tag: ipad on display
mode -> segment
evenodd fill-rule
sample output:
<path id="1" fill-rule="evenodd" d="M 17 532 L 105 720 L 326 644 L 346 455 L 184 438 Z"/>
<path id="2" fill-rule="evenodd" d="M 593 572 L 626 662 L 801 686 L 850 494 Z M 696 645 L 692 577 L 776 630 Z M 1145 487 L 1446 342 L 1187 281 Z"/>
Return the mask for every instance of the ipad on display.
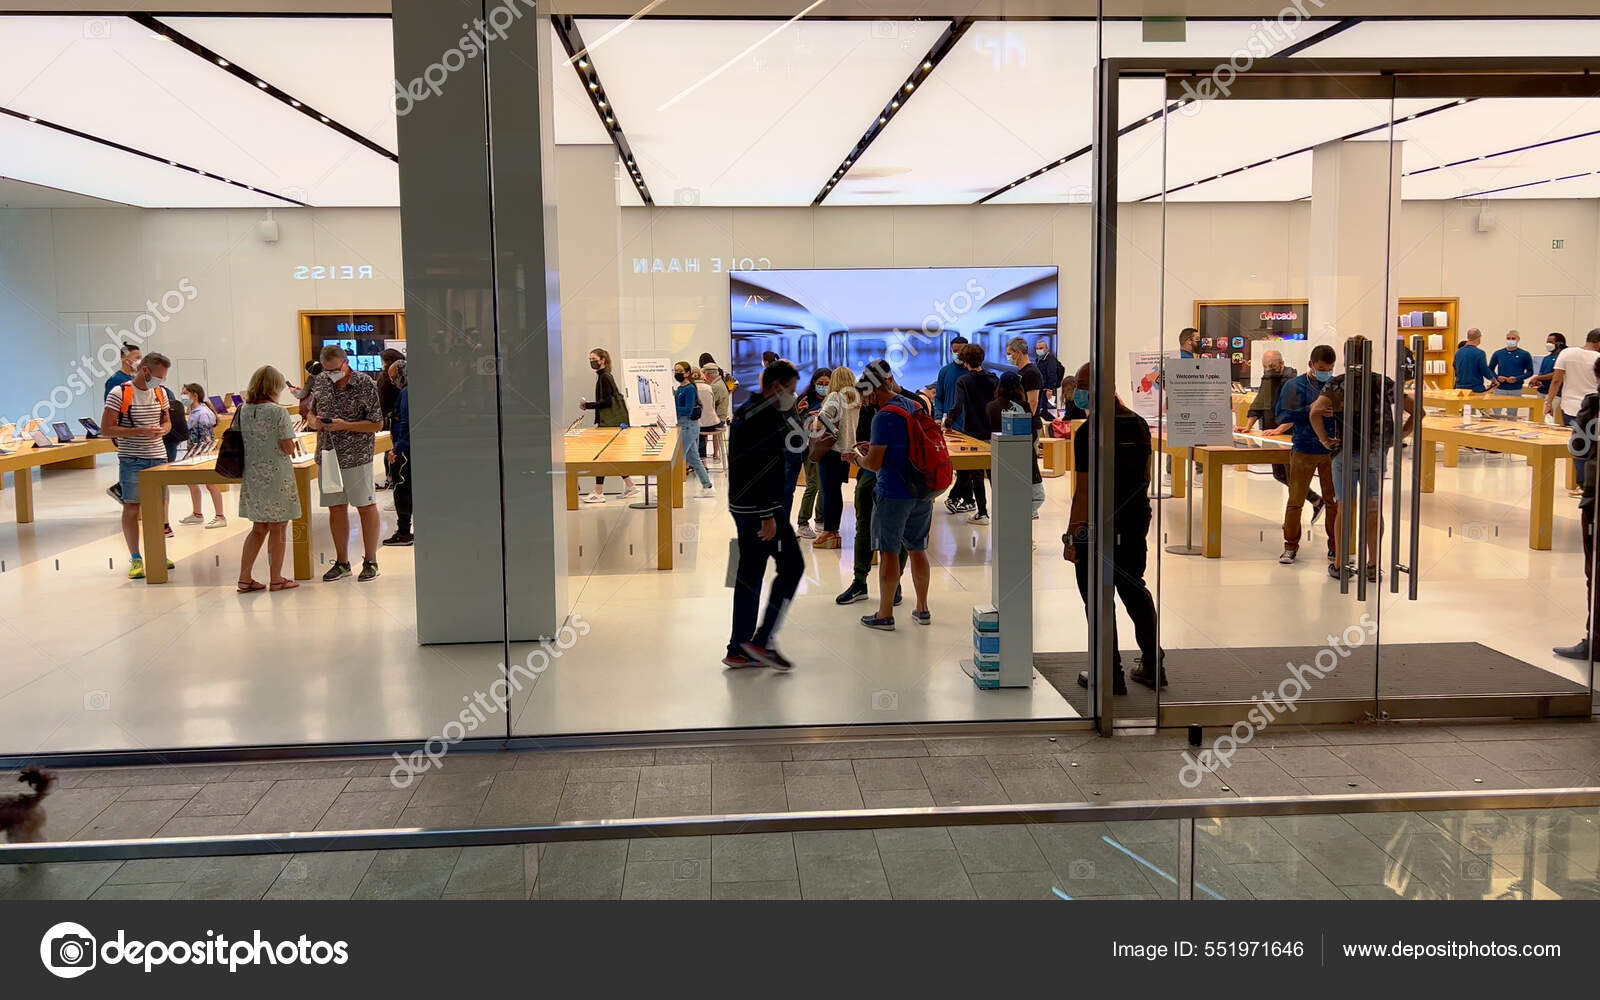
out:
<path id="1" fill-rule="evenodd" d="M 213 395 L 209 397 L 209 401 L 218 414 L 225 413 L 228 408 L 222 397 L 218 395 Z"/>
<path id="2" fill-rule="evenodd" d="M 36 448 L 52 448 L 56 446 L 42 430 L 36 429 L 31 432 L 30 436 Z"/>
<path id="3" fill-rule="evenodd" d="M 55 431 L 58 442 L 63 444 L 73 442 L 74 436 L 68 424 L 64 422 L 54 422 L 52 426 Z"/>
<path id="4" fill-rule="evenodd" d="M 98 424 L 93 420 L 89 418 L 79 418 L 79 422 L 91 436 L 99 436 L 101 432 Z"/>

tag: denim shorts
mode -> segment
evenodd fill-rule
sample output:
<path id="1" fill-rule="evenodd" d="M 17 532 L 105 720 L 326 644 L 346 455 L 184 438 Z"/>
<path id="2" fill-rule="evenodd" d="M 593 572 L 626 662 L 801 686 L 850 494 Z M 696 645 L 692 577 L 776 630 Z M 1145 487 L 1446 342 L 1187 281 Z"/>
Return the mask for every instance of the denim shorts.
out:
<path id="1" fill-rule="evenodd" d="M 871 522 L 873 549 L 878 552 L 923 551 L 927 549 L 933 509 L 933 499 L 908 499 L 879 497 L 875 498 Z"/>
<path id="2" fill-rule="evenodd" d="M 139 473 L 144 470 L 169 463 L 165 458 L 151 458 L 128 456 L 119 456 L 119 483 L 124 504 L 136 504 L 140 503 L 139 486 Z"/>
<path id="3" fill-rule="evenodd" d="M 1367 495 L 1368 503 L 1376 503 L 1379 497 L 1384 474 L 1385 459 L 1387 452 L 1386 447 L 1366 457 Z M 1336 500 L 1342 503 L 1351 498 L 1338 495 L 1343 483 L 1346 467 L 1350 464 L 1348 452 L 1342 450 L 1332 457 L 1332 474 Z M 1352 472 L 1351 483 L 1352 490 L 1360 491 L 1360 484 Z"/>

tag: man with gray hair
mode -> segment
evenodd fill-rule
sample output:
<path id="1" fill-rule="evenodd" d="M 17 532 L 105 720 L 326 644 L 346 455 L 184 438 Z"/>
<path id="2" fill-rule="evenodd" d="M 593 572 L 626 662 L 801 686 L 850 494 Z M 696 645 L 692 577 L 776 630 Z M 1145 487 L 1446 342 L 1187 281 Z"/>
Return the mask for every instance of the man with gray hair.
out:
<path id="1" fill-rule="evenodd" d="M 331 489 L 329 482 L 320 483 L 320 504 L 327 509 L 336 559 L 322 579 L 329 583 L 352 575 L 348 554 L 350 506 L 356 506 L 361 525 L 364 556 L 359 582 L 368 582 L 379 575 L 376 557 L 381 526 L 374 489 L 373 465 L 375 436 L 383 427 L 383 416 L 376 385 L 368 375 L 352 370 L 345 351 L 334 343 L 323 346 L 320 356 L 322 371 L 310 386 L 308 425 L 318 430 L 317 452 L 320 459 L 327 450 L 336 453 L 340 482 Z"/>
<path id="2" fill-rule="evenodd" d="M 1285 389 L 1299 374 L 1292 366 L 1285 365 L 1281 350 L 1269 349 L 1261 355 L 1261 376 L 1257 394 L 1247 414 L 1247 421 L 1242 431 L 1247 433 L 1259 426 L 1261 433 L 1266 435 L 1289 434 L 1293 429 L 1293 423 L 1280 423 L 1277 417 L 1278 403 Z M 1312 506 L 1311 524 L 1315 524 L 1325 509 L 1325 499 L 1308 485 L 1305 501 Z M 1290 486 L 1289 466 L 1285 464 L 1272 464 L 1271 469 L 1274 478 L 1286 487 Z"/>

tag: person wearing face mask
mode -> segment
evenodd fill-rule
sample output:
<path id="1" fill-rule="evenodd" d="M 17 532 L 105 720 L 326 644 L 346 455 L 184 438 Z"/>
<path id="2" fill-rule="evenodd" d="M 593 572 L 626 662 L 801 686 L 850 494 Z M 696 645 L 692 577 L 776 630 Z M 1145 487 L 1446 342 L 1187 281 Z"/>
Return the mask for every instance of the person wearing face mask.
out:
<path id="1" fill-rule="evenodd" d="M 1248 433 L 1259 426 L 1261 433 L 1266 435 L 1287 434 L 1292 431 L 1292 426 L 1281 424 L 1277 417 L 1278 402 L 1286 386 L 1299 375 L 1294 368 L 1285 364 L 1281 352 L 1277 350 L 1267 350 L 1262 356 L 1262 373 L 1260 386 L 1251 407 L 1247 412 L 1247 422 L 1241 432 Z M 1306 494 L 1306 500 L 1312 504 L 1312 525 L 1320 517 L 1324 507 L 1323 498 L 1313 489 Z M 1286 465 L 1272 464 L 1271 469 L 1274 478 L 1284 486 L 1289 486 L 1289 469 Z"/>
<path id="2" fill-rule="evenodd" d="M 673 373 L 677 386 L 674 392 L 674 400 L 680 438 L 687 469 L 697 475 L 702 489 L 696 498 L 709 498 L 715 495 L 713 483 L 698 453 L 699 422 L 702 411 L 698 390 L 694 381 L 690 376 L 692 370 L 687 361 L 675 362 Z"/>
<path id="3" fill-rule="evenodd" d="M 614 381 L 610 353 L 602 348 L 596 348 L 588 354 L 588 364 L 596 374 L 595 399 L 580 399 L 580 409 L 595 412 L 595 425 L 601 427 L 623 427 L 629 423 L 629 414 L 626 400 Z M 605 503 L 604 487 L 605 477 L 596 477 L 594 489 L 582 499 L 585 504 Z M 626 475 L 623 479 L 624 490 L 619 499 L 627 499 L 640 492 L 632 479 Z"/>
<path id="4" fill-rule="evenodd" d="M 215 430 L 217 423 L 217 415 L 208 401 L 202 386 L 192 383 L 183 386 L 183 401 L 187 408 L 188 437 L 192 445 L 198 447 L 215 440 Z M 207 529 L 226 527 L 221 490 L 219 484 L 205 484 L 211 497 L 215 515 L 208 524 L 203 517 L 201 486 L 191 484 L 188 488 L 193 510 L 192 514 L 180 520 L 179 525 L 194 525 L 205 524 Z"/>
<path id="5" fill-rule="evenodd" d="M 731 632 L 722 663 L 731 669 L 764 665 L 785 672 L 794 665 L 776 649 L 775 637 L 805 570 L 799 543 L 788 521 L 785 456 L 791 429 L 789 414 L 794 409 L 798 373 L 791 363 L 776 359 L 761 372 L 759 387 L 734 413 L 729 432 L 728 509 L 735 523 L 737 552 Z M 769 590 L 765 614 L 761 615 L 761 594 L 768 559 L 775 561 L 777 574 Z"/>
<path id="6" fill-rule="evenodd" d="M 1127 678 L 1151 687 L 1166 686 L 1164 651 L 1160 650 L 1155 602 L 1144 579 L 1148 556 L 1148 534 L 1153 512 L 1148 493 L 1152 439 L 1147 421 L 1127 407 L 1119 397 L 1113 396 L 1114 510 L 1111 524 L 1102 526 L 1101 555 L 1112 559 L 1114 588 L 1133 624 L 1140 653 L 1139 664 L 1125 677 L 1114 622 L 1112 644 L 1114 661 L 1113 694 L 1127 694 Z M 1085 363 L 1076 374 L 1075 403 L 1090 414 L 1086 422 L 1074 436 L 1074 468 L 1068 532 L 1062 536 L 1064 559 L 1073 563 L 1077 585 L 1089 614 L 1091 571 L 1099 575 L 1100 569 L 1089 566 L 1087 547 L 1089 539 L 1089 497 L 1091 474 L 1090 442 L 1096 439 L 1096 421 L 1105 417 L 1093 411 L 1089 386 L 1093 384 L 1093 368 Z M 1089 687 L 1088 670 L 1077 675 L 1079 686 Z"/>
<path id="7" fill-rule="evenodd" d="M 1198 356 L 1200 336 L 1198 329 L 1190 327 L 1182 330 L 1179 335 L 1179 359 L 1191 359 Z"/>
<path id="8" fill-rule="evenodd" d="M 1027 401 L 1029 412 L 1040 415 L 1042 419 L 1048 419 L 1046 412 L 1042 408 L 1042 390 L 1043 382 L 1039 368 L 1028 359 L 1028 344 L 1022 337 L 1014 337 L 1007 343 L 1006 352 L 1008 360 L 1017 370 L 1022 382 L 1024 396 Z"/>
<path id="9" fill-rule="evenodd" d="M 1326 507 L 1330 512 L 1325 526 L 1329 563 L 1337 560 L 1333 526 L 1337 516 L 1337 503 L 1326 498 L 1334 496 L 1331 455 L 1311 425 L 1310 408 L 1333 375 L 1336 357 L 1331 345 L 1322 344 L 1312 348 L 1309 371 L 1288 381 L 1282 388 L 1275 407 L 1275 433 L 1292 432 L 1290 462 L 1286 474 L 1288 494 L 1283 524 L 1284 546 L 1279 562 L 1285 566 L 1296 561 L 1302 533 L 1302 508 L 1309 499 L 1313 507 L 1311 522 L 1313 526 Z M 1323 492 L 1321 497 L 1310 488 L 1314 477 L 1319 478 Z M 1285 467 L 1274 465 L 1274 471 Z"/>
<path id="10" fill-rule="evenodd" d="M 817 463 L 810 458 L 808 449 L 798 456 L 800 460 L 799 468 L 803 470 L 806 483 L 801 499 L 796 529 L 798 537 L 812 539 L 818 536 L 818 527 L 811 524 L 820 494 L 820 478 Z M 819 413 L 824 399 L 831 390 L 831 369 L 817 369 L 806 392 L 797 397 L 796 415 L 810 417 Z"/>
<path id="11" fill-rule="evenodd" d="M 1490 357 L 1488 364 L 1496 394 L 1520 397 L 1523 393 L 1524 382 L 1534 374 L 1534 361 L 1531 353 L 1521 348 L 1519 331 L 1511 330 L 1507 335 L 1505 347 L 1498 350 Z M 1489 411 L 1511 419 L 1520 419 L 1520 410 L 1512 408 Z"/>
<path id="12" fill-rule="evenodd" d="M 146 576 L 140 549 L 140 501 L 139 472 L 168 462 L 167 453 L 163 440 L 171 428 L 171 394 L 163 384 L 172 362 L 162 354 L 152 352 L 141 358 L 133 378 L 116 386 L 108 393 L 100 422 L 103 436 L 113 440 L 117 446 L 122 508 L 121 525 L 130 556 L 129 579 L 142 579 Z M 176 568 L 169 560 L 168 569 Z"/>
<path id="13" fill-rule="evenodd" d="M 1543 356 L 1538 358 L 1536 374 L 1527 380 L 1527 384 L 1536 388 L 1540 396 L 1548 396 L 1557 356 L 1568 346 L 1564 334 L 1556 331 L 1547 335 Z M 1535 423 L 1542 419 L 1542 415 L 1534 415 Z"/>
<path id="14" fill-rule="evenodd" d="M 348 555 L 349 535 L 349 508 L 354 505 L 360 522 L 364 556 L 358 582 L 368 582 L 380 575 L 377 559 L 381 525 L 374 488 L 373 464 L 375 435 L 383 429 L 383 416 L 375 383 L 369 375 L 351 370 L 345 350 L 333 344 L 325 344 L 319 356 L 324 369 L 312 386 L 308 424 L 318 430 L 317 456 L 331 450 L 336 453 L 341 485 L 339 490 L 320 492 L 320 505 L 327 509 L 336 560 L 321 579 L 330 583 L 353 575 Z"/>
<path id="15" fill-rule="evenodd" d="M 987 405 L 994 400 L 998 378 L 982 367 L 986 355 L 981 344 L 973 343 L 963 347 L 962 360 L 967 370 L 957 384 L 956 402 L 945 418 L 945 426 L 986 442 L 998 425 L 991 424 Z M 986 469 L 966 469 L 957 471 L 955 489 L 959 489 L 964 497 L 970 497 L 976 510 L 968 518 L 968 522 L 975 525 L 990 524 L 987 502 Z"/>
<path id="16" fill-rule="evenodd" d="M 1477 393 L 1485 392 L 1488 384 L 1494 381 L 1485 353 L 1481 348 L 1482 333 L 1478 328 L 1471 328 L 1467 331 L 1466 338 L 1460 345 L 1453 359 L 1453 367 L 1455 376 L 1454 387 Z"/>
<path id="17" fill-rule="evenodd" d="M 1034 359 L 1040 375 L 1042 394 L 1048 408 L 1053 409 L 1057 407 L 1061 386 L 1066 374 L 1062 363 L 1056 355 L 1050 350 L 1048 341 L 1042 338 L 1037 340 L 1034 346 Z"/>

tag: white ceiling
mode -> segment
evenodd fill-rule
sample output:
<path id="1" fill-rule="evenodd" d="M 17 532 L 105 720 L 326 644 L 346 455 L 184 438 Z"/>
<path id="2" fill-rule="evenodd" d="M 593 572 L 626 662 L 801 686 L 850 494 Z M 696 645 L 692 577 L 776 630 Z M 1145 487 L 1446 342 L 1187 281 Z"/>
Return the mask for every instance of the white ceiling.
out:
<path id="1" fill-rule="evenodd" d="M 0 106 L 150 154 L 154 159 L 0 114 L 0 176 L 27 185 L 29 204 L 85 197 L 147 207 L 282 206 L 280 195 L 316 205 L 395 205 L 399 170 L 392 161 L 123 17 L 0 15 Z M 587 19 L 576 22 L 657 204 L 807 205 L 947 25 L 947 21 Z M 925 79 L 827 199 L 828 205 L 965 204 L 994 193 L 996 203 L 1050 204 L 1088 200 L 1091 158 L 1074 154 L 1090 144 L 1097 31 L 1086 21 L 979 21 Z M 1291 156 L 1218 179 L 1217 175 L 1390 120 L 1387 101 L 1215 101 L 1133 130 L 1119 142 L 1121 197 L 1137 200 L 1190 183 L 1173 200 L 1295 200 L 1310 194 L 1310 156 Z M 1573 100 L 1478 100 L 1409 122 L 1404 116 L 1449 100 L 1403 102 L 1395 109 L 1407 198 L 1452 198 L 1490 190 L 1490 197 L 1595 197 L 1598 143 L 1583 138 L 1499 156 L 1504 151 L 1600 129 L 1600 102 Z M 162 21 L 386 150 L 397 151 L 391 25 L 384 17 L 169 16 Z M 1600 18 L 1578 21 L 1371 21 L 1312 44 L 1296 57 L 1590 55 L 1600 51 Z M 1247 21 L 1189 22 L 1184 43 L 1144 43 L 1137 22 L 1107 22 L 1102 51 L 1113 56 L 1227 57 L 1241 51 L 1265 55 L 1306 39 L 1335 22 L 1321 19 L 1282 33 Z M 611 139 L 552 29 L 557 142 L 605 144 Z M 1120 97 L 1123 126 L 1161 110 L 1160 81 L 1125 81 Z M 624 204 L 641 203 L 631 185 L 622 184 Z"/>

